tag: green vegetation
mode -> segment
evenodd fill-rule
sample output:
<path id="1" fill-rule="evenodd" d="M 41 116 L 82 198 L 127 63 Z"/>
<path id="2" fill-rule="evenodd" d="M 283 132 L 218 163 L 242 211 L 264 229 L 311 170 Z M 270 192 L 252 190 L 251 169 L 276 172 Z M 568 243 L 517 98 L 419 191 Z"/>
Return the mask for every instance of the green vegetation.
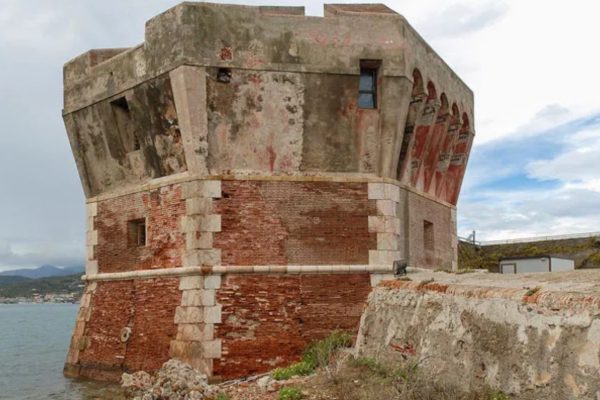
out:
<path id="1" fill-rule="evenodd" d="M 305 352 L 301 361 L 284 368 L 277 368 L 272 373 L 272 377 L 277 380 L 285 380 L 295 376 L 303 376 L 311 374 L 316 368 L 326 366 L 329 362 L 332 355 L 338 348 L 349 347 L 353 344 L 351 337 L 347 332 L 335 331 L 326 338 L 322 340 L 315 342 L 308 347 Z"/>
<path id="2" fill-rule="evenodd" d="M 541 290 L 541 287 L 535 287 L 530 289 L 526 292 L 525 296 L 529 297 L 532 296 L 540 290 Z"/>
<path id="3" fill-rule="evenodd" d="M 10 284 L 0 285 L 0 297 L 12 298 L 21 297 L 31 298 L 35 293 L 40 295 L 53 294 L 81 293 L 83 291 L 81 275 L 78 274 L 74 275 L 44 278 L 19 280 Z"/>
<path id="4" fill-rule="evenodd" d="M 230 400 L 229 396 L 223 393 L 220 393 L 216 395 L 215 400 Z"/>
<path id="5" fill-rule="evenodd" d="M 435 377 L 428 376 L 420 370 L 416 361 L 411 359 L 401 362 L 397 362 L 387 365 L 376 359 L 362 357 L 360 358 L 350 358 L 336 370 L 335 375 L 327 381 L 323 382 L 319 385 L 319 391 L 335 398 L 342 398 L 346 400 L 378 400 L 382 399 L 413 400 L 433 399 L 440 400 L 510 400 L 509 396 L 500 391 L 486 388 L 468 392 L 461 391 L 460 385 L 450 386 L 437 381 Z"/>
<path id="6" fill-rule="evenodd" d="M 500 391 L 493 391 L 490 395 L 490 396 L 489 400 L 510 400 L 510 397 L 504 393 Z"/>
<path id="7" fill-rule="evenodd" d="M 0 276 L 0 286 L 1 286 L 9 285 L 30 280 L 30 278 L 28 278 L 20 276 L 14 276 L 7 275 L 3 276 Z"/>
<path id="8" fill-rule="evenodd" d="M 304 397 L 301 391 L 298 389 L 294 387 L 284 387 L 279 391 L 277 400 L 300 400 Z"/>
<path id="9" fill-rule="evenodd" d="M 294 376 L 303 376 L 311 374 L 315 370 L 314 366 L 304 361 L 300 361 L 300 362 L 293 364 L 288 367 L 282 368 L 278 368 L 273 371 L 271 375 L 276 380 L 285 380 L 289 379 Z"/>
<path id="10" fill-rule="evenodd" d="M 497 271 L 499 262 L 502 258 L 509 257 L 534 257 L 546 255 L 567 257 L 575 259 L 575 268 L 596 267 L 600 267 L 600 250 L 597 238 L 586 238 L 584 239 L 568 239 L 562 240 L 544 241 L 532 243 L 517 243 L 486 246 L 481 247 L 469 243 L 459 242 L 458 249 L 458 261 L 460 270 L 483 269 L 487 269 L 491 271 Z"/>

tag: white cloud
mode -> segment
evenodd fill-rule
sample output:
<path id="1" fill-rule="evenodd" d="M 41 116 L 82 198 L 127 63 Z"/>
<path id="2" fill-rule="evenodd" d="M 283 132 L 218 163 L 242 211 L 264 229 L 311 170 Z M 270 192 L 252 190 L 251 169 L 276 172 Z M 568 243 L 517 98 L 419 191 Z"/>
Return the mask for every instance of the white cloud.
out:
<path id="1" fill-rule="evenodd" d="M 0 149 L 7 149 L 0 158 L 4 190 L 0 198 L 0 266 L 15 263 L 30 265 L 43 259 L 78 258 L 83 254 L 83 197 L 60 116 L 63 63 L 90 48 L 132 46 L 143 41 L 144 21 L 180 2 L 176 0 L 144 0 L 88 2 L 77 0 L 0 0 L 0 90 L 7 101 L 0 110 L 4 125 L 0 137 Z M 507 0 L 497 1 L 398 0 L 387 2 L 388 6 L 403 14 L 474 91 L 476 102 L 475 128 L 477 132 L 473 155 L 486 149 L 486 145 L 538 135 L 544 130 L 598 111 L 600 53 L 591 47 L 590 38 L 600 37 L 600 2 L 581 0 L 563 2 Z M 486 153 L 487 159 L 472 163 L 463 190 L 460 211 L 463 231 L 472 225 L 491 238 L 554 232 L 560 233 L 598 229 L 600 212 L 595 205 L 600 185 L 598 157 L 598 129 L 579 130 L 556 145 L 562 147 L 562 152 L 544 157 L 534 157 L 520 151 L 518 166 L 505 154 Z M 519 173 L 524 168 L 531 180 L 560 179 L 561 183 L 551 189 L 532 188 L 528 190 L 509 188 L 495 191 L 481 185 Z M 233 0 L 228 2 L 253 4 L 302 5 L 300 1 Z M 310 1 L 304 3 L 308 15 L 322 15 L 322 2 Z"/>
<path id="2" fill-rule="evenodd" d="M 586 130 L 566 137 L 564 143 L 565 151 L 553 158 L 545 160 L 538 160 L 530 162 L 527 168 L 527 172 L 530 177 L 541 180 L 561 180 L 570 188 L 584 188 L 591 190 L 598 187 L 598 183 L 600 180 L 600 125 L 595 128 Z"/>

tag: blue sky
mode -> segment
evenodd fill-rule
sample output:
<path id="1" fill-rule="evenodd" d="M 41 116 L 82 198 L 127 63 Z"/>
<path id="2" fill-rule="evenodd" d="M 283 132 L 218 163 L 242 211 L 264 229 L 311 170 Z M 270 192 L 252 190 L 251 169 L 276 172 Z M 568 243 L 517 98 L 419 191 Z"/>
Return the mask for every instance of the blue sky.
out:
<path id="1" fill-rule="evenodd" d="M 464 235 L 476 228 L 480 239 L 499 239 L 548 234 L 600 231 L 600 77 L 600 54 L 594 39 L 600 36 L 600 3 L 587 0 L 552 2 L 544 0 L 399 0 L 385 3 L 404 16 L 474 91 L 476 137 L 459 204 L 459 234 Z M 145 21 L 179 2 L 168 0 L 93 1 L 89 0 L 0 0 L 0 91 L 2 95 L 0 143 L 0 169 L 3 181 L 0 197 L 0 270 L 15 267 L 30 267 L 48 263 L 59 265 L 81 264 L 84 252 L 84 199 L 60 114 L 62 99 L 62 64 L 90 48 L 127 47 L 142 43 Z M 236 3 L 286 5 L 305 5 L 308 15 L 322 15 L 322 3 L 314 1 L 263 1 L 249 0 Z"/>

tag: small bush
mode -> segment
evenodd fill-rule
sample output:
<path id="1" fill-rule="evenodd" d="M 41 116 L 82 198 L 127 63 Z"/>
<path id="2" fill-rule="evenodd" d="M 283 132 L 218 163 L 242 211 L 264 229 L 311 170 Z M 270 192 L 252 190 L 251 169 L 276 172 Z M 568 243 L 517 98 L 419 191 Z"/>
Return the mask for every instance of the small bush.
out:
<path id="1" fill-rule="evenodd" d="M 333 353 L 339 348 L 350 347 L 352 343 L 351 337 L 348 333 L 344 332 L 335 331 L 326 338 L 322 340 L 315 342 L 308 347 L 305 352 L 301 361 L 284 368 L 277 368 L 271 374 L 274 379 L 279 380 L 285 380 L 297 375 L 302 376 L 309 375 L 317 368 L 327 366 Z"/>
<path id="2" fill-rule="evenodd" d="M 220 393 L 216 395 L 215 400 L 230 400 L 229 396 L 225 394 L 221 393 Z"/>
<path id="3" fill-rule="evenodd" d="M 495 391 L 490 394 L 489 400 L 510 400 L 510 397 L 501 391 Z"/>
<path id="4" fill-rule="evenodd" d="M 303 361 L 313 366 L 313 369 L 327 365 L 329 363 L 331 355 L 338 349 L 352 346 L 352 338 L 347 332 L 335 331 L 326 338 L 316 342 L 309 346 L 305 352 L 303 357 Z"/>
<path id="5" fill-rule="evenodd" d="M 272 377 L 277 380 L 284 380 L 289 379 L 294 376 L 302 376 L 311 374 L 314 370 L 313 366 L 305 361 L 300 361 L 300 362 L 293 364 L 288 367 L 282 368 L 278 368 L 272 371 Z"/>
<path id="6" fill-rule="evenodd" d="M 374 374 L 380 377 L 384 378 L 389 376 L 390 374 L 389 370 L 373 358 L 362 357 L 360 358 L 352 358 L 349 362 L 351 366 L 356 367 L 364 367 Z"/>
<path id="7" fill-rule="evenodd" d="M 298 389 L 294 387 L 284 387 L 279 391 L 277 400 L 299 400 L 303 398 L 304 397 L 301 391 Z"/>

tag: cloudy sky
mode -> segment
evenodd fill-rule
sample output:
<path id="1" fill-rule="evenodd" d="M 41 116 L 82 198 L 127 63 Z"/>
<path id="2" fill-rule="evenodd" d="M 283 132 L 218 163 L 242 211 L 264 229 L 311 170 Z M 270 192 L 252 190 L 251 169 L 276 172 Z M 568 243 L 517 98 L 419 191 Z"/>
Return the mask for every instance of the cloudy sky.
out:
<path id="1" fill-rule="evenodd" d="M 600 231 L 600 52 L 596 39 L 600 37 L 600 2 L 587 0 L 556 1 L 542 0 L 470 0 L 448 1 L 399 0 L 385 3 L 406 17 L 425 38 L 474 91 L 476 98 L 476 138 L 459 205 L 459 233 L 465 236 L 475 228 L 480 239 L 498 239 L 540 235 Z M 0 269 L 37 266 L 42 264 L 71 265 L 82 263 L 84 250 L 84 199 L 60 115 L 62 98 L 62 64 L 90 48 L 127 47 L 143 42 L 144 21 L 178 2 L 163 0 L 52 0 L 0 0 L 0 118 L 4 121 L 0 133 Z M 295 1 L 276 2 L 246 0 L 245 4 L 304 5 L 309 15 L 322 15 L 322 3 Z"/>

